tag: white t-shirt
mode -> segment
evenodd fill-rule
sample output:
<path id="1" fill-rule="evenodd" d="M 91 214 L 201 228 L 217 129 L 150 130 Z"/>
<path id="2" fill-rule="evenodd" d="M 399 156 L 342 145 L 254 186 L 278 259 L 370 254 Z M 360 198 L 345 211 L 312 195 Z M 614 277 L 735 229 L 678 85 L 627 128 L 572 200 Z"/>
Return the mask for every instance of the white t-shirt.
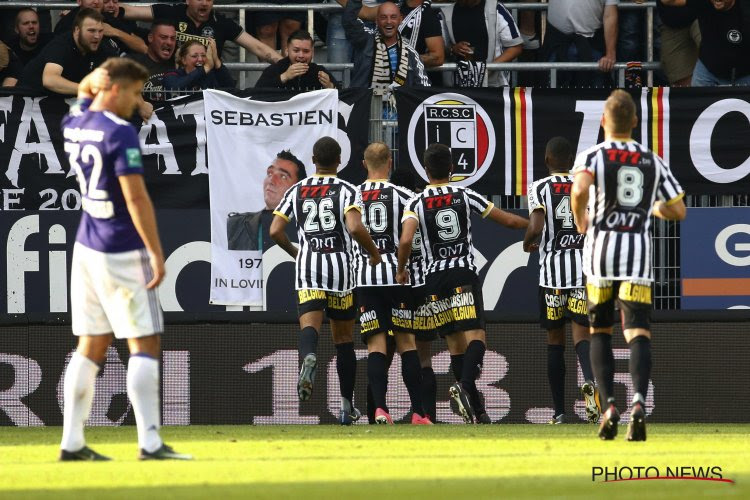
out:
<path id="1" fill-rule="evenodd" d="M 602 27 L 603 23 L 603 15 L 605 5 L 617 5 L 619 0 L 550 0 L 548 10 L 548 22 L 560 31 L 566 34 L 576 34 L 588 37 L 592 37 L 596 31 Z"/>

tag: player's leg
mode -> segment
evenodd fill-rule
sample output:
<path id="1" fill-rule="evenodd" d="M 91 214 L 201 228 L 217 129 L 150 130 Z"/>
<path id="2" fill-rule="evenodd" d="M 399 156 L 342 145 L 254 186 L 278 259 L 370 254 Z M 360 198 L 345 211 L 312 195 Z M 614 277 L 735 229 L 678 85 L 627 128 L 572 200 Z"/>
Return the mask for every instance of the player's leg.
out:
<path id="1" fill-rule="evenodd" d="M 548 423 L 553 424 L 561 424 L 566 422 L 564 393 L 565 391 L 565 361 L 564 357 L 565 341 L 565 330 L 564 303 L 566 295 L 564 290 L 551 288 L 539 287 L 539 299 L 540 325 L 547 330 L 547 376 L 553 402 L 554 410 L 553 418 Z"/>
<path id="2" fill-rule="evenodd" d="M 360 332 L 362 340 L 367 346 L 368 352 L 367 369 L 368 391 L 368 419 L 374 423 L 383 424 L 393 423 L 388 411 L 386 400 L 388 360 L 388 336 L 391 324 L 390 319 L 390 301 L 388 297 L 390 288 L 378 287 L 359 287 L 357 291 L 357 300 L 359 308 Z"/>
<path id="3" fill-rule="evenodd" d="M 434 422 L 436 418 L 436 401 L 437 395 L 436 376 L 431 363 L 432 359 L 431 346 L 433 341 L 429 340 L 421 340 L 419 334 L 416 340 L 416 346 L 421 368 L 421 394 L 423 406 L 426 415 L 430 420 Z"/>
<path id="4" fill-rule="evenodd" d="M 112 333 L 93 336 L 83 335 L 79 337 L 77 349 L 73 354 L 65 372 L 63 393 L 64 397 L 63 426 L 60 461 L 85 460 L 108 460 L 110 459 L 98 454 L 86 446 L 84 435 L 84 424 L 89 416 L 93 399 L 96 379 L 100 366 L 105 362 L 107 350 L 113 338 Z"/>
<path id="5" fill-rule="evenodd" d="M 317 348 L 320 328 L 321 328 L 327 303 L 326 291 L 308 289 L 297 291 L 298 311 L 300 326 L 300 333 L 298 347 L 298 351 L 300 363 L 300 371 L 297 386 L 298 396 L 301 401 L 306 401 L 311 397 L 317 365 Z"/>
<path id="6" fill-rule="evenodd" d="M 97 292 L 108 281 L 106 255 L 76 244 L 74 248 L 71 275 L 71 313 L 73 334 L 79 337 L 77 349 L 73 354 L 65 371 L 63 393 L 64 397 L 63 426 L 60 460 L 108 460 L 108 458 L 98 454 L 86 446 L 83 429 L 85 422 L 89 416 L 94 395 L 96 376 L 101 365 L 105 362 L 107 350 L 113 338 L 112 330 Z"/>
<path id="7" fill-rule="evenodd" d="M 599 437 L 607 440 L 614 439 L 617 433 L 617 424 L 619 420 L 619 413 L 616 408 L 614 396 L 614 377 L 615 363 L 611 344 L 612 328 L 614 321 L 614 294 L 619 283 L 609 280 L 589 279 L 587 285 L 587 296 L 591 338 L 590 355 L 593 372 L 599 387 L 600 398 L 606 402 L 604 406 L 605 412 L 599 426 Z"/>
<path id="8" fill-rule="evenodd" d="M 425 411 L 423 407 L 421 388 L 422 383 L 421 378 L 421 369 L 419 357 L 416 346 L 414 334 L 410 332 L 396 331 L 395 336 L 397 349 L 401 357 L 402 367 L 402 377 L 407 389 L 410 399 L 412 414 L 412 424 L 431 424 L 429 418 L 425 419 Z"/>
<path id="9" fill-rule="evenodd" d="M 450 386 L 449 390 L 449 394 L 465 423 L 473 423 L 474 419 L 474 413 L 469 394 L 463 387 L 461 381 L 464 369 L 464 360 L 467 347 L 467 341 L 464 332 L 454 332 L 440 336 L 444 336 L 451 358 L 451 369 L 457 382 Z"/>
<path id="10" fill-rule="evenodd" d="M 652 366 L 651 351 L 651 338 L 649 317 L 651 310 L 651 284 L 647 282 L 623 282 L 618 293 L 618 301 L 620 305 L 623 322 L 624 336 L 629 345 L 630 351 L 629 369 L 635 392 L 632 402 L 631 419 L 628 428 L 627 441 L 646 441 L 645 410 L 645 403 Z"/>
<path id="11" fill-rule="evenodd" d="M 368 358 L 367 363 L 368 384 L 370 388 L 373 400 L 374 414 L 374 421 L 378 424 L 394 424 L 388 412 L 386 401 L 387 379 L 387 333 L 381 331 L 367 337 Z"/>
<path id="12" fill-rule="evenodd" d="M 337 372 L 339 380 L 341 399 L 341 407 L 340 424 L 348 425 L 361 418 L 361 413 L 353 406 L 353 395 L 356 376 L 356 367 L 357 361 L 353 341 L 353 329 L 356 313 L 356 308 L 354 302 L 354 292 L 327 292 L 328 297 L 326 311 L 330 321 L 332 337 L 337 355 Z"/>
<path id="13" fill-rule="evenodd" d="M 591 335 L 589 331 L 588 309 L 586 300 L 585 288 L 576 288 L 568 291 L 566 315 L 571 321 L 573 341 L 580 366 L 585 381 L 580 388 L 584 401 L 588 420 L 593 423 L 598 422 L 601 412 L 601 404 L 599 398 L 599 393 L 594 382 L 594 377 L 591 365 L 590 348 Z"/>

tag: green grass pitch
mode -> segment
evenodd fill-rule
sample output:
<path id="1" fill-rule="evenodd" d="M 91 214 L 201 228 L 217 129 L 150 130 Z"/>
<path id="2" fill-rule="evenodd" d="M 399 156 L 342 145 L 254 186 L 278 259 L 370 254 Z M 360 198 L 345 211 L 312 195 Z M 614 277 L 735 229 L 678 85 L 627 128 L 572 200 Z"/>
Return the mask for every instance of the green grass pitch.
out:
<path id="1" fill-rule="evenodd" d="M 460 499 L 533 497 L 577 498 L 592 497 L 694 498 L 708 496 L 750 498 L 750 425 L 715 424 L 685 425 L 650 424 L 647 443 L 624 442 L 625 426 L 614 442 L 603 442 L 595 437 L 595 425 L 501 425 L 483 426 L 437 425 L 432 427 L 392 426 L 197 426 L 164 428 L 162 434 L 176 450 L 196 456 L 193 462 L 137 462 L 136 428 L 86 428 L 88 445 L 115 460 L 107 463 L 56 463 L 61 428 L 0 428 L 0 498 L 203 498 L 300 498 L 355 499 L 359 498 Z M 657 467 L 663 476 L 667 467 L 721 467 L 722 477 L 734 480 L 735 484 L 693 480 L 630 481 L 610 483 L 592 482 L 592 467 Z"/>

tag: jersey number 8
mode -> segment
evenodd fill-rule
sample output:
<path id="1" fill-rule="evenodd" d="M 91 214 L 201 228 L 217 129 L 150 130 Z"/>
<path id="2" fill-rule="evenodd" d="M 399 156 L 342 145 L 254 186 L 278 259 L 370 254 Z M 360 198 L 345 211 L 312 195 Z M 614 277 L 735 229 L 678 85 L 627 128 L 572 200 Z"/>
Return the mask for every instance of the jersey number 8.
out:
<path id="1" fill-rule="evenodd" d="M 617 174 L 617 198 L 620 205 L 628 207 L 635 207 L 642 201 L 643 195 L 643 188 L 644 176 L 642 171 L 636 167 L 628 166 L 621 166 Z"/>

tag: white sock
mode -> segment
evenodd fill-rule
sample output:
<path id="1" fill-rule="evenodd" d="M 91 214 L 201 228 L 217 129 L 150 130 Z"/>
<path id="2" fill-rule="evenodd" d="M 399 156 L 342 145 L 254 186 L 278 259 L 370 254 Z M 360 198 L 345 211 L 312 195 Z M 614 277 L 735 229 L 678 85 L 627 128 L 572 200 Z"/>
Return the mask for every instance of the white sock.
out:
<path id="1" fill-rule="evenodd" d="M 159 434 L 160 422 L 159 377 L 159 363 L 156 359 L 142 355 L 131 355 L 129 360 L 127 374 L 127 388 L 128 396 L 132 404 L 136 420 L 139 447 L 151 453 L 161 447 L 162 441 Z"/>
<path id="2" fill-rule="evenodd" d="M 74 452 L 79 450 L 85 446 L 85 442 L 83 430 L 84 424 L 89 415 L 93 399 L 96 377 L 100 366 L 76 351 L 71 358 L 66 371 L 64 381 L 64 409 L 63 413 L 64 421 L 61 448 L 67 451 Z"/>

